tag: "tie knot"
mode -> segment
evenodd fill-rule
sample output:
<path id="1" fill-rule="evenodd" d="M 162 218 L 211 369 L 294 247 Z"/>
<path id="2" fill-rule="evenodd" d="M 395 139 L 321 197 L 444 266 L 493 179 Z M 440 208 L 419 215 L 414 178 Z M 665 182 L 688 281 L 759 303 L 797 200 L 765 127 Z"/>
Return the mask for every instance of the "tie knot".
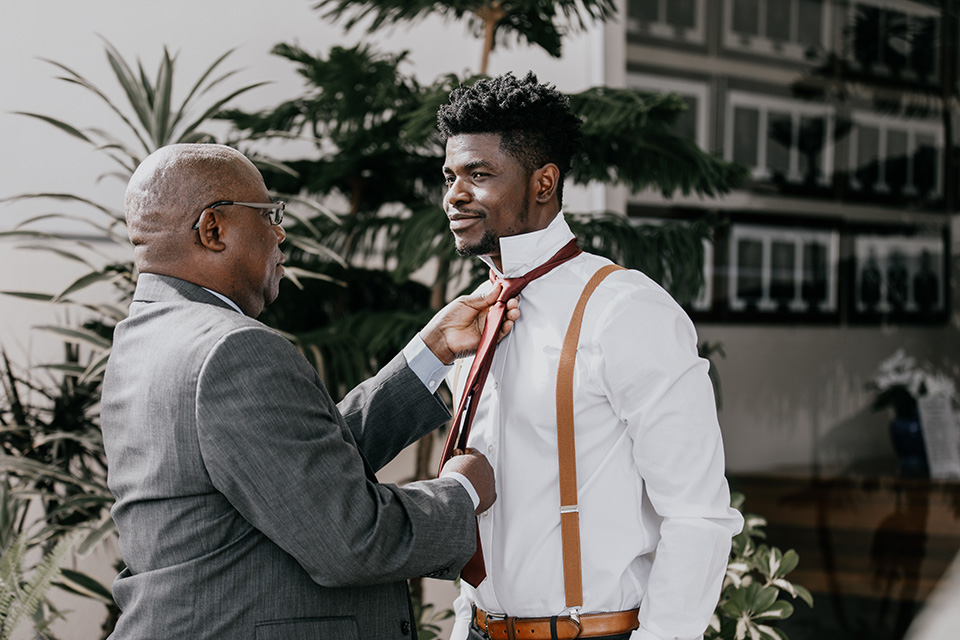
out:
<path id="1" fill-rule="evenodd" d="M 527 278 L 520 276 L 522 277 L 510 278 L 499 278 L 498 280 L 502 286 L 502 291 L 498 298 L 498 302 L 504 302 L 518 295 L 529 282 Z"/>

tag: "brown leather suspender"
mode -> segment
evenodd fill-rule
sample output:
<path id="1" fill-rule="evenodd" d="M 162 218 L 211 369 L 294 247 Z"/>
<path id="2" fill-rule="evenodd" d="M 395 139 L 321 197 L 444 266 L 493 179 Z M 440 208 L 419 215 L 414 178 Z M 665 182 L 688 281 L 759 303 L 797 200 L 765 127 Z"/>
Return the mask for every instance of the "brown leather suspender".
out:
<path id="1" fill-rule="evenodd" d="M 585 307 L 592 293 L 609 274 L 624 268 L 617 265 L 608 265 L 598 270 L 586 285 L 579 299 L 564 338 L 558 369 L 556 394 L 561 528 L 566 606 L 571 609 L 582 606 L 582 581 L 577 483 L 573 395 L 573 378 L 576 353 Z"/>

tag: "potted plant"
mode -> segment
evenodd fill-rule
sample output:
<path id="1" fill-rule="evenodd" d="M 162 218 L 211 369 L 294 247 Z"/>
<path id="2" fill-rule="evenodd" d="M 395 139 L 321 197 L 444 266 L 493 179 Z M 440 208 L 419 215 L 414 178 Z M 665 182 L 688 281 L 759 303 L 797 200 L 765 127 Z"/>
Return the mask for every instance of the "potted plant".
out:
<path id="1" fill-rule="evenodd" d="M 891 441 L 897 455 L 900 474 L 905 477 L 928 477 L 929 471 L 918 406 L 919 399 L 928 395 L 945 394 L 951 397 L 956 393 L 953 380 L 942 372 L 926 370 L 918 365 L 916 359 L 907 355 L 903 349 L 898 349 L 895 353 L 881 363 L 868 386 L 877 393 L 871 406 L 875 410 L 892 409 L 894 416 L 890 424 Z"/>

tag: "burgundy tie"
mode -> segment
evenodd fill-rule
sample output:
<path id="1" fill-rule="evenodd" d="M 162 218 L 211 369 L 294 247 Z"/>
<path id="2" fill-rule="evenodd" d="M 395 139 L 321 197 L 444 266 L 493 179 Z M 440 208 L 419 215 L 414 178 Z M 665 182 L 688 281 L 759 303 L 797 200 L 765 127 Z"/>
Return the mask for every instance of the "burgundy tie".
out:
<path id="1" fill-rule="evenodd" d="M 574 238 L 544 264 L 517 278 L 502 279 L 503 288 L 497 300 L 489 310 L 476 354 L 466 380 L 464 392 L 462 396 L 441 456 L 440 469 L 454 454 L 455 449 L 465 451 L 470 430 L 479 400 L 490 369 L 499 334 L 505 315 L 507 301 L 520 293 L 527 284 L 581 253 Z M 476 551 L 461 572 L 461 578 L 474 587 L 478 586 L 486 575 L 478 530 Z M 495 276 L 491 269 L 491 280 Z"/>

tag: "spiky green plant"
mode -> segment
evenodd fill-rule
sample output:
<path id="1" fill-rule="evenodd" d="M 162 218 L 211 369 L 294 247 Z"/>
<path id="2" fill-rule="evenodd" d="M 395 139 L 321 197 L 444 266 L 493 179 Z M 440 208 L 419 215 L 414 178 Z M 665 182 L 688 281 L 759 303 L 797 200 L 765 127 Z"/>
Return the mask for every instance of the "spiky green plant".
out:
<path id="1" fill-rule="evenodd" d="M 61 565 L 69 555 L 76 541 L 74 537 L 64 537 L 51 551 L 44 553 L 38 564 L 28 571 L 24 570 L 23 565 L 29 546 L 29 539 L 27 533 L 20 533 L 4 548 L 0 557 L 0 640 L 8 640 L 23 621 L 34 617 L 46 597 L 47 592 L 61 573 Z M 40 625 L 35 620 L 34 625 L 41 628 L 45 626 L 42 620 Z"/>
<path id="2" fill-rule="evenodd" d="M 366 31 L 373 32 L 385 25 L 416 21 L 430 14 L 435 14 L 456 20 L 466 20 L 474 35 L 483 38 L 484 45 L 479 69 L 482 74 L 486 73 L 490 55 L 499 40 L 508 34 L 541 48 L 553 57 L 561 57 L 563 37 L 583 30 L 592 23 L 608 20 L 616 15 L 616 3 L 612 0 L 557 0 L 550 2 L 531 0 L 321 0 L 313 6 L 324 11 L 323 18 L 336 19 L 346 17 L 345 26 L 349 29 L 367 18 L 371 18 Z"/>

